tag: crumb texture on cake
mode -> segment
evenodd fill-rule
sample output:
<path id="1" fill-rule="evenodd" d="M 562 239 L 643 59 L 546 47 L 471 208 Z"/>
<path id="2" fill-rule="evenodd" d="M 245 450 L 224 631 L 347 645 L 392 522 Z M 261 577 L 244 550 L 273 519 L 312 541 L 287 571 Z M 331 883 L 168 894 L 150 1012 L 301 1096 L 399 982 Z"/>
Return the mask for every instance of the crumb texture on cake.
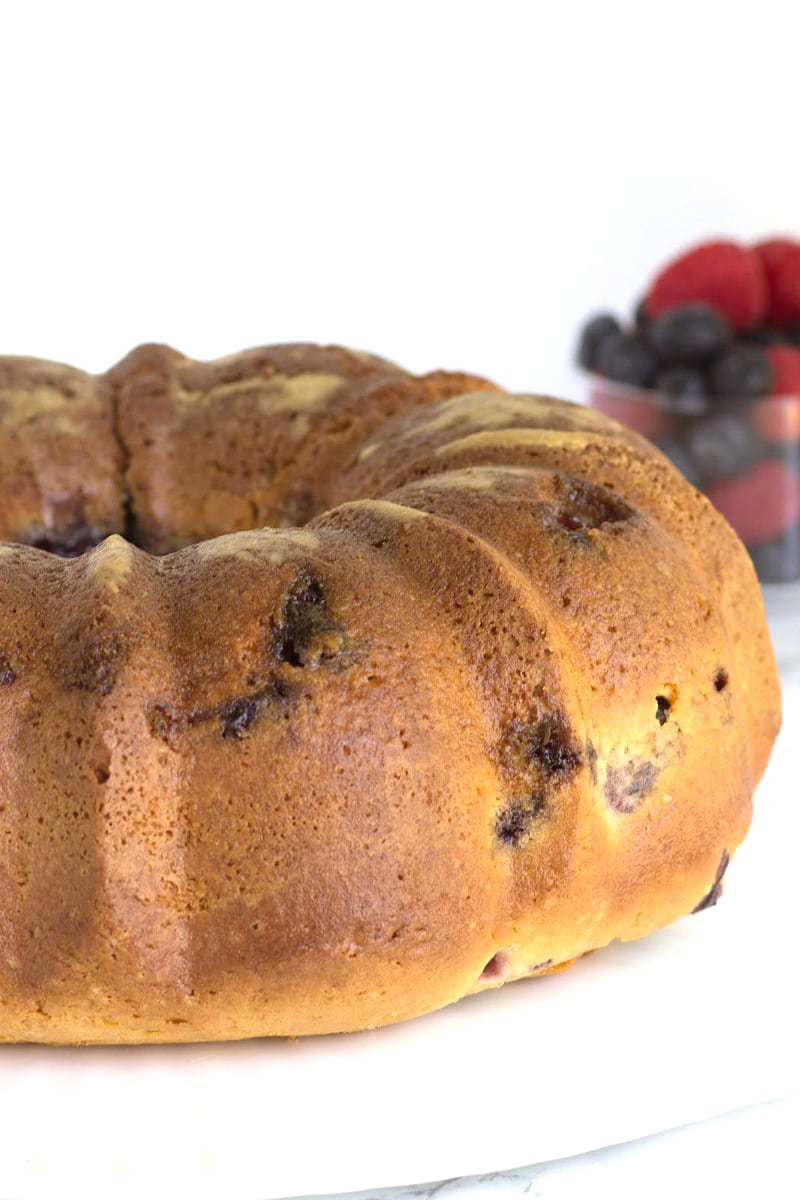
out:
<path id="1" fill-rule="evenodd" d="M 744 548 L 720 514 L 645 440 L 595 411 L 549 397 L 508 394 L 483 378 L 443 370 L 416 377 L 385 359 L 341 348 L 300 344 L 256 349 L 203 364 L 164 346 L 141 346 L 101 377 L 30 358 L 0 358 L 0 1040 L 48 1042 L 167 1042 L 350 1031 L 408 1019 L 487 987 L 560 968 L 615 939 L 634 939 L 718 899 L 726 866 L 749 826 L 753 796 L 780 722 L 779 688 L 757 581 Z"/>

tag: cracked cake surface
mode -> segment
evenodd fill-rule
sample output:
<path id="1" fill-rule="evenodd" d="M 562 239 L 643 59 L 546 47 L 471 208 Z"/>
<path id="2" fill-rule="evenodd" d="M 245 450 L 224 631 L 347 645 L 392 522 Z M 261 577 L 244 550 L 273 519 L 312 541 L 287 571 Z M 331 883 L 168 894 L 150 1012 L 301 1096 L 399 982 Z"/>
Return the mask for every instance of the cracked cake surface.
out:
<path id="1" fill-rule="evenodd" d="M 164 346 L 141 346 L 101 377 L 30 358 L 0 358 L 0 1039 L 47 1042 L 166 1042 L 339 1032 L 401 1021 L 511 980 L 558 969 L 617 938 L 632 939 L 718 901 L 730 859 L 749 826 L 753 794 L 781 720 L 778 684 L 757 582 L 745 550 L 720 514 L 644 439 L 594 411 L 546 397 L 508 394 L 482 378 L 445 370 L 415 377 L 383 358 L 340 348 L 301 344 L 261 348 L 202 364 Z"/>

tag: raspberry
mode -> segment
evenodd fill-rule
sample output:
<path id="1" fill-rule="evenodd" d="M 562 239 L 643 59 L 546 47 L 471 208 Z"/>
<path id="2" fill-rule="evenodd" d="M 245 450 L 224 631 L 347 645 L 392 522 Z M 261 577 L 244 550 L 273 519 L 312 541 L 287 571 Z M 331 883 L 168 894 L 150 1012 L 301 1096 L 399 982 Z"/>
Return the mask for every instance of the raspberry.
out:
<path id="1" fill-rule="evenodd" d="M 769 325 L 780 328 L 788 327 L 800 321 L 800 243 L 787 239 L 770 239 L 754 246 L 754 252 L 760 260 L 767 281 L 767 304 L 766 319 Z"/>
<path id="2" fill-rule="evenodd" d="M 771 396 L 757 401 L 751 406 L 750 415 L 751 424 L 766 441 L 774 443 L 788 443 L 800 441 L 800 348 L 785 346 L 769 346 L 765 352 L 773 369 L 773 383 L 771 389 Z"/>
<path id="3" fill-rule="evenodd" d="M 762 459 L 748 473 L 737 478 L 715 481 L 706 487 L 706 494 L 713 504 L 727 519 L 745 543 L 760 545 L 771 541 L 793 525 L 800 516 L 800 477 L 785 463 L 776 459 Z"/>
<path id="4" fill-rule="evenodd" d="M 776 395 L 792 395 L 800 397 L 800 348 L 786 345 L 778 345 L 767 348 L 764 352 L 773 367 L 773 382 L 769 394 Z"/>
<path id="5" fill-rule="evenodd" d="M 645 302 L 647 316 L 653 318 L 672 308 L 691 303 L 705 303 L 724 316 L 736 332 L 741 332 L 756 325 L 762 319 L 767 303 L 767 286 L 760 256 L 732 241 L 719 240 L 704 243 L 691 249 L 670 262 L 656 277 L 650 287 Z"/>
<path id="6" fill-rule="evenodd" d="M 790 397 L 769 397 L 755 402 L 750 409 L 750 420 L 753 427 L 766 442 L 776 444 L 789 444 L 800 441 L 800 400 Z"/>

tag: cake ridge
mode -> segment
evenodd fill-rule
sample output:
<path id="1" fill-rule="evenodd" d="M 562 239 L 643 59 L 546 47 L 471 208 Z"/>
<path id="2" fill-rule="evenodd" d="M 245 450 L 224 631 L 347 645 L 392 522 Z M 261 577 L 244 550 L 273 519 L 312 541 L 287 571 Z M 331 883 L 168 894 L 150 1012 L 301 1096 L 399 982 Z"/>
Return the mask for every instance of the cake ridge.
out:
<path id="1" fill-rule="evenodd" d="M 0 967 L 1 1039 L 55 1042 L 165 1042 L 343 1031 L 409 1018 L 510 979 L 559 968 L 616 938 L 633 938 L 718 899 L 722 874 L 748 827 L 754 791 L 780 720 L 779 690 L 756 577 L 734 532 L 650 445 L 603 416 L 547 397 L 509 394 L 470 374 L 435 371 L 419 377 L 367 354 L 301 343 L 259 348 L 203 363 L 153 342 L 97 377 L 37 360 L 0 360 L 0 933 L 7 953 Z M 3 420 L 21 376 L 31 421 Z"/>

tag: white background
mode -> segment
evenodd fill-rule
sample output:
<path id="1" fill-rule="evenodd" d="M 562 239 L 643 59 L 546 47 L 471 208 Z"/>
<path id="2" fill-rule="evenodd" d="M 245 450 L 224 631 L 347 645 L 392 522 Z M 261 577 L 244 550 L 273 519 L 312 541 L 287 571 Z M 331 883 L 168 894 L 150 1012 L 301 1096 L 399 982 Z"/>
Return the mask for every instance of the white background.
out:
<path id="1" fill-rule="evenodd" d="M 101 371 L 142 340 L 164 340 L 197 357 L 213 357 L 248 345 L 285 340 L 337 341 L 374 350 L 419 371 L 441 366 L 473 369 L 517 389 L 570 393 L 569 358 L 579 320 L 599 304 L 630 308 L 653 270 L 676 249 L 713 233 L 747 238 L 800 229 L 800 170 L 798 150 L 800 7 L 793 3 L 661 3 L 388 2 L 164 3 L 5 3 L 0 6 L 0 352 L 39 354 Z"/>

